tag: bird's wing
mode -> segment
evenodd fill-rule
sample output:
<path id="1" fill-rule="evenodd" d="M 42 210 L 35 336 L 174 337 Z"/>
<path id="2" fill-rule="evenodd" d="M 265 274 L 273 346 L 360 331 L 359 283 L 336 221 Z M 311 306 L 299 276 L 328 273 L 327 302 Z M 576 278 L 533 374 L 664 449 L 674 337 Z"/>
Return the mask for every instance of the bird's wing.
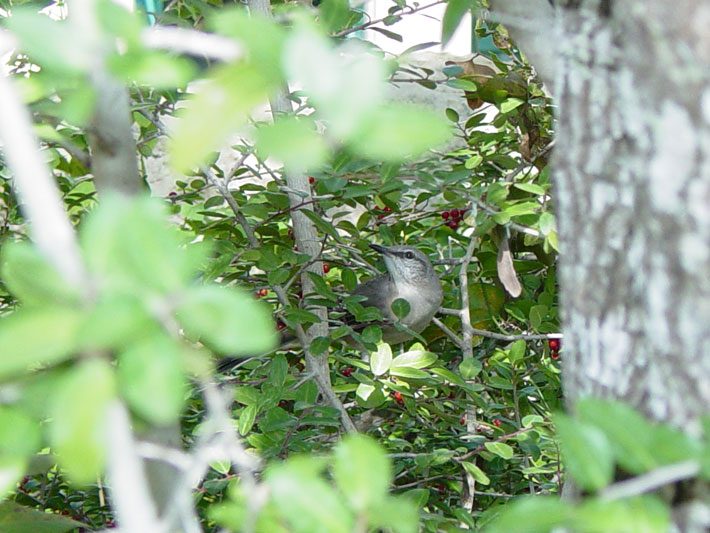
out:
<path id="1" fill-rule="evenodd" d="M 395 288 L 389 277 L 385 275 L 381 275 L 365 283 L 358 285 L 351 294 L 366 297 L 366 300 L 361 305 L 375 307 L 379 309 L 384 317 L 391 317 L 392 313 L 390 305 L 394 298 L 395 292 Z"/>

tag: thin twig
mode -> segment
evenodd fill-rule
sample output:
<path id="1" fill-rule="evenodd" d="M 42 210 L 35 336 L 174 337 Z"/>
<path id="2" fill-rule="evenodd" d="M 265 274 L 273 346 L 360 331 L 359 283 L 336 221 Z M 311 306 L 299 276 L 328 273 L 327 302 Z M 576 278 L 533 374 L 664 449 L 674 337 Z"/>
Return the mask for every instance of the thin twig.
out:
<path id="1" fill-rule="evenodd" d="M 234 61 L 243 55 L 242 47 L 232 39 L 220 35 L 207 33 L 191 29 L 168 26 L 155 26 L 143 30 L 141 38 L 144 45 L 149 48 L 166 49 L 179 53 L 183 53 L 195 56 L 202 56 L 221 61 Z"/>
<path id="2" fill-rule="evenodd" d="M 437 0 L 437 1 L 417 7 L 407 7 L 407 11 L 403 11 L 396 13 L 390 14 L 384 17 L 366 22 L 356 26 L 339 31 L 334 34 L 335 37 L 342 37 L 358 31 L 367 29 L 374 25 L 382 22 L 392 17 L 399 17 L 416 13 L 446 2 L 446 0 Z"/>
<path id="3" fill-rule="evenodd" d="M 606 501 L 617 500 L 636 496 L 653 491 L 666 485 L 694 477 L 698 475 L 700 471 L 700 465 L 698 461 L 691 460 L 668 465 L 662 466 L 644 474 L 610 485 L 600 492 L 600 499 Z"/>

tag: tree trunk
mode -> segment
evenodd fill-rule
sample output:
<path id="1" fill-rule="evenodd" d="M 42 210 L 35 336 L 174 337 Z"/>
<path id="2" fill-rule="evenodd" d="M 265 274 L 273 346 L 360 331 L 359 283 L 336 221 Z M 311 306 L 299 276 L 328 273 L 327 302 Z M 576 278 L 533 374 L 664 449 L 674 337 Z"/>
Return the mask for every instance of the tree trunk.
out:
<path id="1" fill-rule="evenodd" d="M 710 406 L 710 167 L 710 38 L 706 33 L 710 19 L 710 4 L 698 1 L 641 0 L 621 2 L 597 1 L 558 11 L 562 35 L 556 88 L 559 110 L 554 168 L 561 245 L 560 278 L 565 334 L 564 383 L 568 403 L 589 394 L 623 399 L 656 420 L 666 421 L 696 434 L 700 429 L 700 417 Z"/>
<path id="2" fill-rule="evenodd" d="M 542 32 L 555 32 L 557 44 L 542 61 L 554 64 L 556 82 L 553 88 L 558 107 L 557 140 L 553 165 L 561 248 L 559 271 L 565 331 L 563 372 L 566 397 L 571 408 L 579 397 L 590 395 L 623 399 L 656 420 L 666 421 L 697 435 L 710 401 L 710 165 L 710 4 L 700 0 L 570 0 L 557 2 L 554 17 L 537 29 Z M 503 9 L 502 20 L 511 12 L 510 4 L 523 4 L 510 0 L 493 3 Z M 526 48 L 525 36 L 535 32 L 517 32 L 523 52 Z"/>

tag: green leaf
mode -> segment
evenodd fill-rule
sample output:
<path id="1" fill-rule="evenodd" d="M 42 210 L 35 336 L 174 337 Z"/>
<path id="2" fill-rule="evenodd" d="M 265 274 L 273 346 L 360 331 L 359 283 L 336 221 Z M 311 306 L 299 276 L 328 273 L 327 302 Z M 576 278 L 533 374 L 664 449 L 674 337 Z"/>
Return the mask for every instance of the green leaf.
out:
<path id="1" fill-rule="evenodd" d="M 230 288 L 221 288 L 217 286 L 202 286 L 192 288 L 185 292 L 178 306 L 177 317 L 189 335 L 202 340 L 220 352 L 238 356 L 243 355 L 256 355 L 265 353 L 275 348 L 278 342 L 278 334 L 269 308 L 261 302 L 256 301 L 247 293 Z"/>
<path id="2" fill-rule="evenodd" d="M 574 509 L 556 497 L 535 496 L 521 498 L 504 506 L 498 516 L 483 532 L 488 533 L 549 533 L 552 529 L 566 523 L 570 517 L 574 515 Z"/>
<path id="3" fill-rule="evenodd" d="M 138 295 L 115 293 L 108 293 L 103 296 L 85 318 L 79 330 L 77 338 L 81 349 L 92 350 L 119 350 L 162 329 L 156 320 L 145 307 L 145 302 Z"/>
<path id="4" fill-rule="evenodd" d="M 513 448 L 505 443 L 499 442 L 486 442 L 484 445 L 487 450 L 496 455 L 506 460 L 508 460 L 512 458 L 514 454 Z"/>
<path id="5" fill-rule="evenodd" d="M 631 533 L 664 533 L 669 531 L 670 519 L 670 513 L 668 507 L 656 497 L 647 496 L 636 498 L 612 501 L 604 501 L 589 499 L 584 502 L 576 509 L 570 526 L 576 531 L 595 533 L 603 533 L 615 531 L 621 531 Z"/>
<path id="6" fill-rule="evenodd" d="M 36 8 L 28 7 L 15 7 L 12 11 L 12 16 L 5 19 L 5 24 L 19 40 L 22 50 L 30 55 L 33 60 L 41 64 L 44 68 L 63 72 L 67 74 L 76 74 L 88 71 L 94 64 L 95 49 L 87 36 L 82 32 L 76 30 L 69 20 L 53 20 L 45 14 L 38 13 Z"/>
<path id="7" fill-rule="evenodd" d="M 313 339 L 310 346 L 310 350 L 311 354 L 318 356 L 326 352 L 330 345 L 330 340 L 328 337 L 324 337 L 320 336 Z"/>
<path id="8" fill-rule="evenodd" d="M 118 375 L 120 391 L 134 411 L 148 421 L 156 425 L 166 425 L 178 421 L 186 398 L 187 382 L 183 370 L 181 346 L 166 336 L 162 335 L 147 339 L 130 347 L 118 355 Z"/>
<path id="9" fill-rule="evenodd" d="M 552 213 L 546 212 L 540 215 L 538 222 L 538 226 L 541 233 L 545 236 L 549 235 L 556 227 L 555 217 Z"/>
<path id="10" fill-rule="evenodd" d="M 465 461 L 461 463 L 465 470 L 473 477 L 476 482 L 486 486 L 490 484 L 490 480 L 488 476 L 477 466 L 473 463 Z"/>
<path id="11" fill-rule="evenodd" d="M 18 408 L 10 406 L 0 406 L 0 457 L 7 459 L 25 459 L 39 450 L 41 446 L 41 434 L 39 421 L 32 418 Z"/>
<path id="12" fill-rule="evenodd" d="M 337 32 L 349 26 L 358 20 L 362 15 L 351 10 L 348 0 L 324 0 L 318 7 L 320 14 L 320 23 L 331 33 Z"/>
<path id="13" fill-rule="evenodd" d="M 79 293 L 69 285 L 35 247 L 27 242 L 10 242 L 2 246 L 2 266 L 1 273 L 3 282 L 9 291 L 25 305 L 72 304 L 79 303 Z"/>
<path id="14" fill-rule="evenodd" d="M 180 110 L 169 144 L 170 163 L 177 172 L 187 172 L 205 162 L 210 153 L 220 148 L 230 134 L 246 123 L 248 114 L 254 106 L 267 99 L 272 82 L 266 78 L 260 69 L 245 61 L 215 68 L 211 78 L 200 84 L 193 96 L 187 100 L 184 108 Z"/>
<path id="15" fill-rule="evenodd" d="M 456 110 L 455 110 L 451 108 L 446 108 L 445 112 L 448 119 L 453 122 L 456 123 L 458 122 L 460 118 L 459 115 Z"/>
<path id="16" fill-rule="evenodd" d="M 513 342 L 510 346 L 508 350 L 508 356 L 510 361 L 514 363 L 520 361 L 524 358 L 526 349 L 526 341 L 520 339 Z"/>
<path id="17" fill-rule="evenodd" d="M 409 302 L 402 298 L 396 298 L 392 303 L 390 307 L 397 318 L 400 320 L 404 319 L 409 313 L 411 308 Z"/>
<path id="18" fill-rule="evenodd" d="M 321 463 L 313 458 L 305 457 L 296 457 L 269 469 L 264 476 L 270 489 L 270 494 L 282 518 L 291 526 L 290 530 L 299 533 L 311 533 L 317 531 L 326 531 L 330 533 L 350 533 L 353 528 L 353 517 L 335 490 L 324 481 L 319 474 Z"/>
<path id="19" fill-rule="evenodd" d="M 0 503 L 0 531 L 8 533 L 68 533 L 86 528 L 86 524 L 71 519 L 62 515 L 31 508 L 20 505 L 12 501 L 5 501 Z"/>
<path id="20" fill-rule="evenodd" d="M 445 46 L 450 40 L 466 14 L 468 13 L 472 6 L 471 0 L 448 0 L 442 23 L 442 37 L 441 35 L 442 46 Z"/>
<path id="21" fill-rule="evenodd" d="M 451 135 L 449 124 L 435 112 L 412 105 L 395 103 L 383 108 L 360 128 L 351 143 L 352 148 L 362 156 L 375 160 L 395 162 L 418 156 L 427 150 L 440 145 L 448 140 Z"/>
<path id="22" fill-rule="evenodd" d="M 430 377 L 428 373 L 422 370 L 410 367 L 402 366 L 392 366 L 390 369 L 390 374 L 394 376 L 412 379 L 426 379 Z"/>
<path id="23" fill-rule="evenodd" d="M 272 124 L 258 128 L 256 132 L 256 141 L 257 151 L 262 158 L 266 159 L 270 157 L 282 162 L 287 170 L 294 173 L 303 173 L 316 170 L 324 165 L 329 155 L 328 147 L 324 139 L 316 130 L 314 121 L 307 117 L 284 117 Z"/>
<path id="24" fill-rule="evenodd" d="M 592 491 L 598 490 L 606 486 L 612 481 L 614 472 L 614 460 L 611 447 L 603 432 L 593 426 L 581 422 L 562 414 L 555 415 L 554 421 L 560 443 L 564 464 L 570 474 L 582 488 Z"/>
<path id="25" fill-rule="evenodd" d="M 400 368 L 405 367 L 419 369 L 428 367 L 434 364 L 438 358 L 436 354 L 425 350 L 418 342 L 408 351 L 394 358 L 391 366 Z"/>
<path id="26" fill-rule="evenodd" d="M 197 268 L 203 262 L 205 250 L 195 246 L 182 247 L 182 239 L 178 229 L 168 224 L 163 205 L 150 198 L 129 199 L 121 196 L 114 195 L 103 198 L 102 204 L 93 212 L 85 223 L 81 235 L 81 241 L 90 270 L 99 277 L 100 284 L 107 288 L 132 291 L 145 297 L 145 289 L 166 293 L 182 289 L 190 282 Z"/>
<path id="27" fill-rule="evenodd" d="M 81 311 L 65 308 L 47 307 L 43 308 L 31 308 L 27 307 L 0 319 L 0 346 L 2 346 L 2 357 L 0 357 L 0 380 L 25 372 L 31 367 L 39 364 L 48 365 L 58 363 L 74 355 L 77 345 L 77 333 L 83 318 Z"/>
<path id="28" fill-rule="evenodd" d="M 238 420 L 238 430 L 240 435 L 243 436 L 247 435 L 251 430 L 254 424 L 258 411 L 258 407 L 255 405 L 248 405 L 240 412 Z"/>
<path id="29" fill-rule="evenodd" d="M 282 58 L 287 34 L 285 28 L 272 18 L 261 15 L 255 12 L 249 12 L 240 6 L 234 8 L 223 7 L 208 14 L 208 25 L 217 31 L 233 38 L 244 47 L 244 51 L 250 63 L 259 70 L 260 75 L 267 81 L 270 87 L 276 87 L 284 81 Z"/>
<path id="30" fill-rule="evenodd" d="M 467 380 L 471 380 L 482 371 L 482 365 L 480 361 L 472 358 L 469 358 L 462 361 L 459 366 L 459 371 L 463 378 Z"/>
<path id="31" fill-rule="evenodd" d="M 544 195 L 546 191 L 542 186 L 532 183 L 515 183 L 513 186 L 518 189 L 527 192 L 538 195 Z"/>
<path id="32" fill-rule="evenodd" d="M 333 476 L 341 491 L 345 496 L 354 510 L 359 513 L 375 507 L 388 493 L 389 486 L 392 481 L 392 467 L 384 451 L 376 441 L 364 435 L 351 435 L 344 438 L 335 448 L 333 456 Z"/>
<path id="33" fill-rule="evenodd" d="M 611 445 L 614 455 L 621 466 L 630 473 L 639 474 L 650 470 L 659 465 L 654 456 L 652 445 L 653 426 L 638 413 L 630 407 L 620 402 L 590 398 L 584 398 L 577 403 L 577 410 L 579 418 L 582 422 L 595 426 L 603 432 Z"/>
<path id="34" fill-rule="evenodd" d="M 502 113 L 506 113 L 511 111 L 515 109 L 524 103 L 524 101 L 520 99 L 516 98 L 509 98 L 503 102 L 500 107 Z"/>
<path id="35" fill-rule="evenodd" d="M 368 408 L 373 408 L 377 407 L 385 402 L 386 398 L 380 386 L 376 387 L 372 385 L 364 383 L 360 383 L 357 388 L 356 393 L 356 397 L 359 405 Z"/>
<path id="36" fill-rule="evenodd" d="M 389 495 L 376 502 L 376 507 L 374 511 L 371 515 L 371 525 L 379 530 L 392 531 L 395 533 L 415 533 L 419 531 L 419 514 L 417 505 L 411 498 L 404 496 L 394 497 Z"/>
<path id="37" fill-rule="evenodd" d="M 94 482 L 103 469 L 108 442 L 107 437 L 107 427 L 109 407 L 115 398 L 115 381 L 112 368 L 108 362 L 98 359 L 85 360 L 67 372 L 63 381 L 57 388 L 53 397 L 48 400 L 51 406 L 52 421 L 49 432 L 50 443 L 57 456 L 61 466 L 65 469 L 70 479 L 79 484 L 86 484 Z"/>
<path id="38" fill-rule="evenodd" d="M 380 343 L 376 352 L 372 352 L 370 355 L 370 366 L 372 371 L 375 376 L 380 376 L 384 374 L 389 370 L 393 360 L 392 355 L 392 351 L 390 345 L 386 343 Z"/>
<path id="39" fill-rule="evenodd" d="M 196 68 L 193 62 L 185 58 L 172 56 L 160 51 L 139 51 L 133 51 L 123 54 L 110 55 L 107 60 L 107 65 L 110 71 L 120 79 L 126 82 L 149 86 L 154 89 L 168 89 L 185 86 L 194 76 L 196 72 Z"/>

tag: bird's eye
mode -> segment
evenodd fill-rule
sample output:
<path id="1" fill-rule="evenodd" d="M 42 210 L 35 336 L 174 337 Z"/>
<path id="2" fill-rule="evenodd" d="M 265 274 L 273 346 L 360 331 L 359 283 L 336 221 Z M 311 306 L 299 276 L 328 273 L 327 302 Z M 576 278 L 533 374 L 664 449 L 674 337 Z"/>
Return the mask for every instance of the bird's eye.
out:
<path id="1" fill-rule="evenodd" d="M 414 258 L 414 254 L 410 251 L 409 251 L 405 253 L 405 258 L 409 259 L 413 259 Z"/>

